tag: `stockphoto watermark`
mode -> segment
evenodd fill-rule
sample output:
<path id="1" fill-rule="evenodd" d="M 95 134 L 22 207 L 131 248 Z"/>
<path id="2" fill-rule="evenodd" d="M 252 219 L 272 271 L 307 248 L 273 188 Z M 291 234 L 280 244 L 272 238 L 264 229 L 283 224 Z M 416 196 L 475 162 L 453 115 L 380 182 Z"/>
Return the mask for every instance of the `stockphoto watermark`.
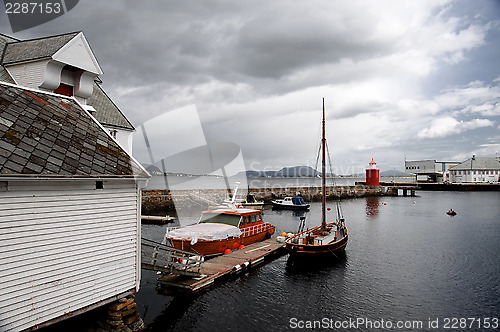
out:
<path id="1" fill-rule="evenodd" d="M 321 319 L 315 320 L 300 319 L 293 317 L 289 319 L 289 327 L 292 329 L 306 329 L 315 330 L 320 329 L 324 330 L 328 329 L 335 330 L 429 330 L 464 330 L 471 329 L 495 330 L 499 328 L 500 322 L 498 317 L 486 317 L 482 318 L 474 317 L 460 318 L 456 317 L 434 318 L 429 318 L 426 320 L 397 320 L 373 319 L 365 317 L 351 318 L 341 320 L 325 317 Z"/>
<path id="2" fill-rule="evenodd" d="M 406 320 L 396 321 L 380 319 L 376 320 L 365 318 L 351 318 L 343 320 L 338 320 L 325 317 L 319 320 L 303 320 L 296 318 L 290 318 L 289 323 L 289 327 L 292 329 L 309 329 L 313 330 L 318 329 L 328 329 L 337 330 L 341 329 L 352 330 L 363 329 L 374 330 L 383 329 L 387 330 L 396 329 L 414 329 L 416 330 L 424 328 L 424 322 L 420 320 Z"/>
<path id="3" fill-rule="evenodd" d="M 151 187 L 156 190 L 169 190 L 175 207 L 181 206 L 189 199 L 212 204 L 218 197 L 206 193 L 213 189 L 223 189 L 222 192 L 229 193 L 233 196 L 238 186 L 238 194 L 244 194 L 248 187 L 246 175 L 238 176 L 237 183 L 233 181 L 235 176 L 239 174 L 245 174 L 245 164 L 240 147 L 234 143 L 225 141 L 208 141 L 204 133 L 204 128 L 195 105 L 191 105 L 163 113 L 137 126 L 137 131 L 134 135 L 133 146 L 133 153 L 135 158 L 144 165 L 155 178 L 155 182 Z M 191 214 L 187 209 L 177 209 L 178 218 L 181 223 Z M 204 192 L 198 191 L 194 194 L 195 189 L 204 189 Z"/>
<path id="4" fill-rule="evenodd" d="M 7 15 L 13 32 L 15 33 L 21 31 L 43 24 L 52 20 L 65 14 L 75 7 L 80 0 L 29 0 L 25 1 L 21 0 L 4 0 L 5 12 Z"/>

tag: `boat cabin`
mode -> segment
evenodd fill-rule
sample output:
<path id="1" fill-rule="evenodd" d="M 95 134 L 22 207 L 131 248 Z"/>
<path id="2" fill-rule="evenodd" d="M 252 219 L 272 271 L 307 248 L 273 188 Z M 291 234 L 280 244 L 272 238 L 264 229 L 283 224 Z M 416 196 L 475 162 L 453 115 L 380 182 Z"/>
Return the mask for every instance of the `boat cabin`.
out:
<path id="1" fill-rule="evenodd" d="M 299 196 L 295 197 L 286 197 L 284 200 L 285 204 L 286 202 L 290 202 L 294 205 L 306 205 L 306 204 L 303 198 Z"/>
<path id="2" fill-rule="evenodd" d="M 243 228 L 252 226 L 263 223 L 261 211 L 257 210 L 249 209 L 239 209 L 235 210 L 218 210 L 204 211 L 198 224 L 207 223 L 213 223 L 229 225 L 234 226 L 239 228 Z"/>

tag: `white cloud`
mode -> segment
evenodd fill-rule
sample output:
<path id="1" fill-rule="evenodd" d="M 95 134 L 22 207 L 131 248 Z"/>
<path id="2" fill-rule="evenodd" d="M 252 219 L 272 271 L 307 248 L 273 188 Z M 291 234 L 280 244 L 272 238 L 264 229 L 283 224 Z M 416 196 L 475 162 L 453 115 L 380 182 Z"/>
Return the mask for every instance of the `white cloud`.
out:
<path id="1" fill-rule="evenodd" d="M 422 129 L 417 135 L 419 139 L 428 138 L 436 138 L 443 137 L 464 132 L 468 130 L 471 130 L 483 127 L 489 127 L 495 125 L 492 121 L 488 119 L 474 119 L 470 121 L 459 121 L 452 117 L 445 117 L 434 120 L 429 128 Z"/>

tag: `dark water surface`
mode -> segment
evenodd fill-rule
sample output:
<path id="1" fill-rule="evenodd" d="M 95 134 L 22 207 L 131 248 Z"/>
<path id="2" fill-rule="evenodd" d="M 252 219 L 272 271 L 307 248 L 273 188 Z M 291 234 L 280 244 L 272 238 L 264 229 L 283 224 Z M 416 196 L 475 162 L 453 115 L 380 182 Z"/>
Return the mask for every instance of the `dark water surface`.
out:
<path id="1" fill-rule="evenodd" d="M 416 197 L 376 197 L 345 200 L 342 205 L 350 235 L 345 260 L 334 264 L 318 264 L 312 267 L 296 264 L 283 256 L 196 296 L 173 296 L 158 294 L 155 289 L 157 274 L 143 270 L 141 289 L 135 298 L 149 331 L 260 331 L 307 330 L 316 324 L 315 331 L 333 329 L 351 331 L 395 330 L 456 331 L 499 330 L 500 309 L 500 192 L 431 192 L 419 191 Z M 274 211 L 265 209 L 264 219 L 276 225 L 278 233 L 285 231 L 296 231 L 299 224 L 299 214 L 287 211 Z M 160 241 L 164 233 L 164 226 L 143 225 L 143 237 Z M 320 203 L 313 203 L 306 217 L 308 227 L 319 225 Z M 444 213 L 452 207 L 458 214 L 452 218 Z M 496 329 L 485 329 L 489 321 L 491 328 L 497 322 Z M 334 202 L 328 202 L 333 209 Z"/>

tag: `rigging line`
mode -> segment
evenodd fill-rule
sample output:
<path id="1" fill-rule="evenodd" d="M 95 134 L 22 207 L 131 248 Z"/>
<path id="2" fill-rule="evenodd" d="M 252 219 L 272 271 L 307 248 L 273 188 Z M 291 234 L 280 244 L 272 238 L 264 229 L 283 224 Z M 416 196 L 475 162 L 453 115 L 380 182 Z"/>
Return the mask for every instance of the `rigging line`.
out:
<path id="1" fill-rule="evenodd" d="M 315 150 L 317 151 L 316 156 L 314 167 L 314 170 L 317 171 L 318 167 L 321 150 L 321 128 L 322 126 L 321 121 L 320 121 L 318 133 L 316 141 L 316 148 Z"/>
<path id="2" fill-rule="evenodd" d="M 329 149 L 328 142 L 326 142 L 326 147 L 328 159 L 330 170 L 332 177 L 333 186 L 336 187 L 336 183 L 335 176 L 333 173 L 333 166 Z M 337 212 L 337 216 L 339 220 L 343 218 L 343 213 L 341 205 L 341 195 L 339 192 L 339 197 L 336 203 Z"/>
<path id="3" fill-rule="evenodd" d="M 328 143 L 329 142 L 326 142 L 326 146 L 328 161 L 329 165 L 330 173 L 332 177 L 333 186 L 336 186 L 335 178 L 333 172 L 333 165 L 331 159 Z"/>
<path id="4" fill-rule="evenodd" d="M 321 152 L 321 145 L 318 149 L 318 150 L 315 163 L 314 168 L 316 172 L 318 167 L 319 161 L 319 160 Z"/>

